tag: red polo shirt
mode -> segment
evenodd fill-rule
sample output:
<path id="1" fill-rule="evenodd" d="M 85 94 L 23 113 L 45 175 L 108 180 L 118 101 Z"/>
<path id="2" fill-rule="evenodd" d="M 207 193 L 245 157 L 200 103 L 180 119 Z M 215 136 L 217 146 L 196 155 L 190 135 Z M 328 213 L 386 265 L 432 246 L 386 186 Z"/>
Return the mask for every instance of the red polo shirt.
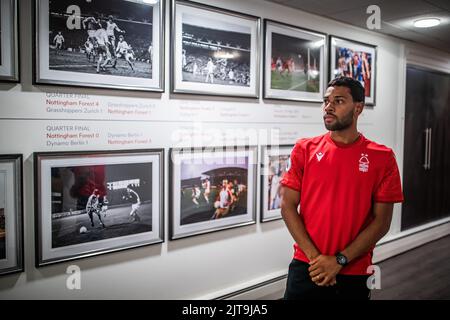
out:
<path id="1" fill-rule="evenodd" d="M 333 255 L 345 249 L 371 221 L 372 206 L 374 202 L 382 202 L 391 203 L 403 201 L 399 172 L 393 151 L 387 147 L 368 140 L 362 134 L 354 143 L 346 145 L 335 142 L 331 139 L 330 133 L 321 136 L 298 140 L 291 153 L 290 165 L 284 175 L 281 183 L 285 186 L 300 192 L 300 215 L 311 239 L 322 255 Z M 364 275 L 371 262 L 373 248 L 368 252 L 352 261 L 349 265 L 343 268 L 340 273 L 350 275 Z M 296 243 L 294 249 L 294 258 L 309 263 L 308 259 Z"/>

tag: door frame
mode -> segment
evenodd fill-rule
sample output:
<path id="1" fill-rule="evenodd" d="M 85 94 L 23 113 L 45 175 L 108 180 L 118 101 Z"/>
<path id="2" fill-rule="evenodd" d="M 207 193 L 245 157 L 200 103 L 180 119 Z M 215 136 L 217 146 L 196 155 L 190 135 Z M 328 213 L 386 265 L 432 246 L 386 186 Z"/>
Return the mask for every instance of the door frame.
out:
<path id="1" fill-rule="evenodd" d="M 446 74 L 450 74 L 450 58 L 444 58 L 449 56 L 436 50 L 425 51 L 422 47 L 413 44 L 409 45 L 401 44 L 399 52 L 400 57 L 398 67 L 399 81 L 398 85 L 399 91 L 397 98 L 397 111 L 395 148 L 396 158 L 399 169 L 401 180 L 403 184 L 404 148 L 405 121 L 406 101 L 406 84 L 407 68 L 411 67 L 427 71 L 437 72 Z M 390 230 L 387 235 L 380 240 L 379 244 L 390 242 L 408 235 L 423 232 L 433 232 L 429 225 L 446 223 L 450 224 L 450 218 L 445 218 L 441 220 L 431 222 L 402 232 L 401 229 L 401 204 L 395 204 L 391 226 Z M 429 242 L 424 238 L 423 243 Z"/>

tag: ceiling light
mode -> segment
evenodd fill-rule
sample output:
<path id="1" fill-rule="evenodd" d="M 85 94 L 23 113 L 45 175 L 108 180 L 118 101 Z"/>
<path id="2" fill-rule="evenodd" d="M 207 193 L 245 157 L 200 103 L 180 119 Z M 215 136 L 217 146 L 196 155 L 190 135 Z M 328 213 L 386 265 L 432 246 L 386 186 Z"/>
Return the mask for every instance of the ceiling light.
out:
<path id="1" fill-rule="evenodd" d="M 143 0 L 144 3 L 152 4 L 156 4 L 159 0 Z"/>
<path id="2" fill-rule="evenodd" d="M 426 19 L 421 19 L 414 21 L 414 26 L 418 28 L 427 28 L 436 26 L 440 24 L 440 20 L 436 18 L 424 18 Z"/>

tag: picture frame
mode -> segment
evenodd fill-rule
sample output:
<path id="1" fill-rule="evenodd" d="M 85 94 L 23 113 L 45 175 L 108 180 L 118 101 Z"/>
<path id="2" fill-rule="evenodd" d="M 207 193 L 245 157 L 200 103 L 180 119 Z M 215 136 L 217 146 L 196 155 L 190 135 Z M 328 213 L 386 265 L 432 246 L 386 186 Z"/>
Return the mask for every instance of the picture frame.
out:
<path id="1" fill-rule="evenodd" d="M 23 187 L 22 183 L 23 171 L 23 156 L 20 154 L 12 154 L 10 155 L 0 155 L 0 276 L 24 271 L 24 253 L 23 210 Z"/>
<path id="2" fill-rule="evenodd" d="M 288 167 L 290 156 L 294 145 L 269 145 L 261 147 L 261 209 L 260 222 L 266 222 L 276 220 L 282 218 L 281 211 L 281 197 L 280 190 L 281 186 L 280 182 L 284 173 Z"/>
<path id="3" fill-rule="evenodd" d="M 256 191 L 257 169 L 257 147 L 233 146 L 231 147 L 181 148 L 170 150 L 170 202 L 171 206 L 170 219 L 170 239 L 172 240 L 256 223 Z"/>
<path id="4" fill-rule="evenodd" d="M 263 83 L 264 99 L 271 99 L 314 102 L 322 102 L 325 88 L 326 72 L 327 39 L 326 35 L 318 32 L 283 23 L 265 19 L 264 22 L 264 36 Z"/>
<path id="5" fill-rule="evenodd" d="M 20 77 L 19 62 L 19 43 L 18 20 L 18 0 L 2 0 L 0 3 L 0 81 L 5 82 L 19 82 Z"/>
<path id="6" fill-rule="evenodd" d="M 365 104 L 371 106 L 375 106 L 376 102 L 376 76 L 377 68 L 376 64 L 377 60 L 377 47 L 373 45 L 338 37 L 331 35 L 329 40 L 330 44 L 330 80 L 331 80 L 340 75 L 348 76 L 361 82 L 365 90 Z"/>
<path id="7" fill-rule="evenodd" d="M 260 73 L 259 69 L 260 59 L 260 18 L 253 16 L 184 0 L 172 0 L 171 21 L 171 93 L 178 93 L 202 94 L 207 95 L 258 98 Z"/>
<path id="8" fill-rule="evenodd" d="M 142 0 L 131 1 L 123 0 L 98 0 L 94 1 L 76 0 L 35 0 L 34 83 L 39 84 L 61 85 L 115 89 L 164 92 L 164 0 L 159 0 L 154 4 L 147 3 Z"/>
<path id="9" fill-rule="evenodd" d="M 144 150 L 53 152 L 34 152 L 36 244 L 36 267 L 112 252 L 160 243 L 164 242 L 164 219 L 163 215 L 164 201 L 164 149 L 150 149 Z"/>

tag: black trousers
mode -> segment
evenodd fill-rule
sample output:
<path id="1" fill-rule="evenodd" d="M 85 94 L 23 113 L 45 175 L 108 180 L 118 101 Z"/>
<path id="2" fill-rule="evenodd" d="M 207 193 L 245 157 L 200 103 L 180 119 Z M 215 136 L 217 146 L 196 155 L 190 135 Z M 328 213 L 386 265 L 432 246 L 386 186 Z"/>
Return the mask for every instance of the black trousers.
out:
<path id="1" fill-rule="evenodd" d="M 336 275 L 336 285 L 327 287 L 322 287 L 315 284 L 311 279 L 308 269 L 310 266 L 309 264 L 295 259 L 293 259 L 289 266 L 289 270 L 288 274 L 287 283 L 284 299 L 287 300 L 370 300 L 370 291 L 367 287 L 367 280 L 369 276 L 349 275 Z"/>

